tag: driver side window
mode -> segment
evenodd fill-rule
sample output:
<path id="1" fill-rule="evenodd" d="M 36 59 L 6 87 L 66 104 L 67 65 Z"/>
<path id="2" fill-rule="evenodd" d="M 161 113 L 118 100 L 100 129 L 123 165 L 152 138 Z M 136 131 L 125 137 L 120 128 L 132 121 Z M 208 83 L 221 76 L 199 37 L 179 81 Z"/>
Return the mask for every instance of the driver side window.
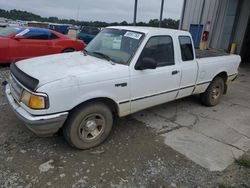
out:
<path id="1" fill-rule="evenodd" d="M 174 57 L 174 52 L 173 41 L 171 37 L 169 36 L 157 36 L 149 39 L 140 56 L 139 61 L 140 61 L 145 58 L 149 58 L 155 60 L 157 64 L 157 67 L 160 67 L 173 65 L 175 64 Z"/>

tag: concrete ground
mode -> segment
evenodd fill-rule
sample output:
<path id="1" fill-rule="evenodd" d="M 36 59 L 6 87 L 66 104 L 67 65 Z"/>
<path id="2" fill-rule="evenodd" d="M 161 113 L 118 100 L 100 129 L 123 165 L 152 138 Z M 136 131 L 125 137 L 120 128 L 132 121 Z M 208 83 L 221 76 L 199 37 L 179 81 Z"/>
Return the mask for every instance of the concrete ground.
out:
<path id="1" fill-rule="evenodd" d="M 250 187 L 250 169 L 236 164 L 234 160 L 242 156 L 250 161 L 250 115 L 250 68 L 246 67 L 240 69 L 239 79 L 233 83 L 219 105 L 212 108 L 205 107 L 200 104 L 197 96 L 187 98 L 148 109 L 128 117 L 116 120 L 113 131 L 105 143 L 98 147 L 85 151 L 76 150 L 71 148 L 60 135 L 52 138 L 39 138 L 25 128 L 22 122 L 18 120 L 8 106 L 1 90 L 0 101 L 0 187 L 131 187 L 243 187 Z M 0 80 L 4 80 L 8 72 L 8 68 L 0 68 Z"/>

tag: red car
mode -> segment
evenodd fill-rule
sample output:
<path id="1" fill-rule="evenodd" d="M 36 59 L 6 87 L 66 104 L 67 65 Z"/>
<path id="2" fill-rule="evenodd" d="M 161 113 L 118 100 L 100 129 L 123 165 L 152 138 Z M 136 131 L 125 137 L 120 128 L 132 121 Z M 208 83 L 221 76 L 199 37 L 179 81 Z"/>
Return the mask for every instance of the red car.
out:
<path id="1" fill-rule="evenodd" d="M 86 45 L 83 41 L 79 40 L 70 39 L 70 38 L 60 33 L 48 29 L 36 28 L 24 28 L 11 27 L 0 30 L 0 63 L 9 63 L 18 61 L 24 59 L 40 56 L 53 54 L 60 53 L 70 52 L 83 50 Z"/>

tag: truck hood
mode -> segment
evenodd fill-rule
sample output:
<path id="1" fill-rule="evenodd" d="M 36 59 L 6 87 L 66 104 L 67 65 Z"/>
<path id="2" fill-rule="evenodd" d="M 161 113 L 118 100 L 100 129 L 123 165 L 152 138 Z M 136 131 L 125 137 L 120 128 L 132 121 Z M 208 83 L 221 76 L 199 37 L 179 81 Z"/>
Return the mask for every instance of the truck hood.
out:
<path id="1" fill-rule="evenodd" d="M 85 56 L 82 52 L 75 52 L 73 53 L 67 53 L 54 55 L 46 56 L 24 60 L 17 62 L 16 65 L 22 71 L 30 76 L 39 80 L 39 83 L 37 87 L 39 87 L 47 83 L 49 83 L 63 79 L 69 77 L 73 78 L 79 75 L 92 76 L 100 74 L 101 76 L 101 72 L 106 72 L 104 73 L 116 71 L 120 69 L 124 69 L 128 70 L 128 66 L 124 65 L 117 64 L 113 65 L 106 60 L 94 57 L 89 55 Z M 88 79 L 88 82 L 91 82 L 91 79 Z M 118 75 L 121 77 L 126 75 Z M 105 78 L 100 76 L 103 80 Z M 111 79 L 110 77 L 105 79 Z"/>

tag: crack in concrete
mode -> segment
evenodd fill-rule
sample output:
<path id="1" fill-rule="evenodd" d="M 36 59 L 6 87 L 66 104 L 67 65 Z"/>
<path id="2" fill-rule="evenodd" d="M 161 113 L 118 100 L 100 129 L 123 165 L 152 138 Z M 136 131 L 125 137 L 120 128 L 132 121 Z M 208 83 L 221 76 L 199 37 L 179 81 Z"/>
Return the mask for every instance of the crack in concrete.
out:
<path id="1" fill-rule="evenodd" d="M 156 113 L 154 112 L 150 112 L 152 113 L 156 116 L 161 118 L 172 123 L 177 125 L 178 126 L 182 126 L 182 125 L 164 116 Z"/>
<path id="2" fill-rule="evenodd" d="M 173 131 L 183 128 L 183 126 L 178 126 L 176 127 L 175 127 L 170 130 L 165 130 L 157 132 L 158 135 L 161 135 L 172 132 Z"/>
<path id="3" fill-rule="evenodd" d="M 193 112 L 187 112 L 190 114 L 194 116 L 195 117 L 195 121 L 192 125 L 188 126 L 184 126 L 171 119 L 165 117 L 165 116 L 154 113 L 154 115 L 155 115 L 173 123 L 177 125 L 178 126 L 173 128 L 170 130 L 166 130 L 160 131 L 156 134 L 161 135 L 166 134 L 176 130 L 178 130 L 185 127 L 191 130 L 209 138 L 221 143 L 229 146 L 239 150 L 243 152 L 247 152 L 246 151 L 232 144 L 231 144 L 224 142 L 223 141 L 207 135 L 201 132 L 197 131 L 196 131 L 193 129 L 192 129 L 200 120 L 200 118 L 199 117 L 210 120 L 213 120 L 221 123 L 228 126 L 226 123 L 218 119 L 209 117 L 208 116 L 204 116 L 192 113 Z M 241 135 L 247 137 L 245 138 L 249 138 L 249 137 L 239 132 L 230 126 L 233 130 Z M 177 110 L 176 112 L 174 117 L 178 117 L 177 116 Z M 178 118 L 174 119 L 176 120 Z"/>
<path id="4" fill-rule="evenodd" d="M 201 132 L 193 130 L 195 132 L 207 137 L 208 138 L 212 139 L 216 141 L 229 146 L 239 150 L 243 152 L 247 152 L 242 149 L 234 145 L 224 142 L 221 140 L 215 138 L 207 135 Z"/>
<path id="5" fill-rule="evenodd" d="M 250 139 L 250 137 L 249 136 L 244 134 L 240 132 L 234 128 L 230 126 L 224 122 L 219 119 L 213 118 L 207 116 L 197 115 L 200 116 L 202 118 L 209 120 L 213 120 L 221 123 L 226 126 L 231 128 L 232 129 L 237 133 L 249 139 Z"/>
<path id="6" fill-rule="evenodd" d="M 239 106 L 250 110 L 250 107 L 240 104 L 236 103 L 232 103 L 232 101 L 230 105 L 231 107 L 235 106 Z"/>

